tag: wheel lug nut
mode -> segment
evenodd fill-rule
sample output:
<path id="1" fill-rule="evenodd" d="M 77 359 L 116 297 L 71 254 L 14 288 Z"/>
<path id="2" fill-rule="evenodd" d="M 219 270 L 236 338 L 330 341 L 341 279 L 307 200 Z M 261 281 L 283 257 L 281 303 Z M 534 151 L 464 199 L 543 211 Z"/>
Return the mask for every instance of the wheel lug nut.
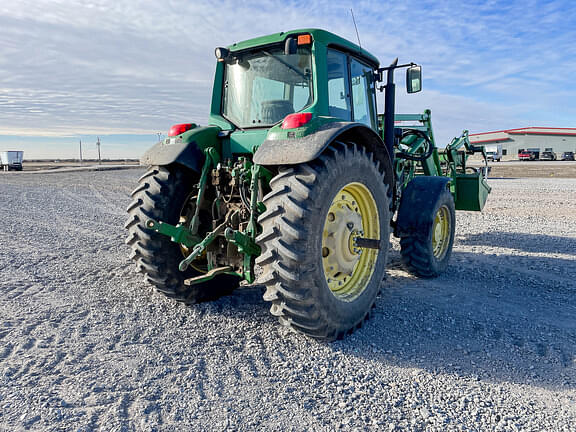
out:
<path id="1" fill-rule="evenodd" d="M 333 222 L 335 220 L 335 216 L 334 214 L 330 212 L 328 215 L 328 221 Z"/>

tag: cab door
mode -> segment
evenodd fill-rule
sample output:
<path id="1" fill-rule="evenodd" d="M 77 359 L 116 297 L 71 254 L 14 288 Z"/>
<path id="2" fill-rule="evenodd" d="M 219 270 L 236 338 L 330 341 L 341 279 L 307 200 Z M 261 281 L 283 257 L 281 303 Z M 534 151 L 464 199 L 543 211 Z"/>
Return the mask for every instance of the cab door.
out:
<path id="1" fill-rule="evenodd" d="M 365 124 L 377 131 L 376 112 L 375 85 L 373 69 L 352 57 L 350 60 L 351 86 L 353 113 L 353 121 Z"/>
<path id="2" fill-rule="evenodd" d="M 347 121 L 352 121 L 362 123 L 377 131 L 377 119 L 374 72 L 372 68 L 349 54 L 329 48 L 327 55 L 328 95 L 329 115 Z"/>

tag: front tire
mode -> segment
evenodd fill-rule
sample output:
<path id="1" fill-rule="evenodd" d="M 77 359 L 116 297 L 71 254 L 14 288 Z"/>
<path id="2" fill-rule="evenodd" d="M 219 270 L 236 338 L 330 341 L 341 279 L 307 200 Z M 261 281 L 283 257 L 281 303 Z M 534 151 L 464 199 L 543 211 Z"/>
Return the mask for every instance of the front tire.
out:
<path id="1" fill-rule="evenodd" d="M 182 216 L 183 210 L 191 195 L 193 187 L 197 180 L 190 172 L 181 168 L 157 166 L 148 170 L 139 180 L 139 185 L 131 194 L 133 200 L 127 209 L 129 216 L 125 226 L 128 231 L 126 243 L 131 249 L 130 257 L 136 262 L 137 270 L 144 274 L 145 281 L 151 284 L 161 293 L 176 300 L 190 304 L 213 300 L 232 292 L 239 284 L 239 278 L 229 275 L 221 275 L 201 284 L 189 286 L 184 285 L 184 280 L 200 275 L 201 272 L 190 267 L 185 272 L 179 271 L 178 264 L 186 257 L 179 245 L 166 236 L 150 230 L 144 225 L 150 219 L 176 225 Z"/>
<path id="2" fill-rule="evenodd" d="M 384 277 L 389 241 L 389 200 L 383 174 L 371 154 L 353 144 L 336 143 L 315 161 L 281 169 L 279 174 L 270 181 L 271 192 L 263 198 L 267 210 L 258 218 L 263 230 L 257 240 L 262 248 L 262 254 L 256 261 L 264 270 L 259 280 L 267 287 L 263 299 L 272 303 L 270 310 L 282 324 L 316 339 L 331 340 L 342 338 L 346 333 L 360 327 L 372 308 Z M 371 238 L 380 242 L 380 249 L 361 249 L 354 246 L 356 237 Z"/>
<path id="3" fill-rule="evenodd" d="M 400 240 L 402 263 L 409 272 L 417 276 L 429 278 L 436 277 L 445 270 L 449 262 L 453 246 L 455 230 L 455 206 L 453 197 L 449 190 L 445 189 L 440 194 L 435 205 L 428 216 L 433 222 L 427 232 L 404 236 Z"/>

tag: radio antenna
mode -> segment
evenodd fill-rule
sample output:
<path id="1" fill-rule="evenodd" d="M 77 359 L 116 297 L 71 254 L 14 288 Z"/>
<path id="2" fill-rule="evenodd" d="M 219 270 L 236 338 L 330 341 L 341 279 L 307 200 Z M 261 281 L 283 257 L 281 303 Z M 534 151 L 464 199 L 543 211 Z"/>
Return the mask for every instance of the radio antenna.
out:
<path id="1" fill-rule="evenodd" d="M 350 10 L 352 17 L 355 28 L 356 33 L 360 49 L 362 49 L 362 48 L 358 31 L 354 15 L 352 7 Z"/>

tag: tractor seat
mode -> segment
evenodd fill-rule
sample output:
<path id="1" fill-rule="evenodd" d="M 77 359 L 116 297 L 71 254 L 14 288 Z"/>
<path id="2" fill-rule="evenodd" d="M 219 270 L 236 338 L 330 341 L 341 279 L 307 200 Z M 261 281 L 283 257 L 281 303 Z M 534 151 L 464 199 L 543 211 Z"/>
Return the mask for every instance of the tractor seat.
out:
<path id="1" fill-rule="evenodd" d="M 261 105 L 262 107 L 262 123 L 269 124 L 275 123 L 281 121 L 285 117 L 290 114 L 295 112 L 293 106 L 291 102 L 286 100 L 271 100 L 267 101 L 263 101 Z"/>

